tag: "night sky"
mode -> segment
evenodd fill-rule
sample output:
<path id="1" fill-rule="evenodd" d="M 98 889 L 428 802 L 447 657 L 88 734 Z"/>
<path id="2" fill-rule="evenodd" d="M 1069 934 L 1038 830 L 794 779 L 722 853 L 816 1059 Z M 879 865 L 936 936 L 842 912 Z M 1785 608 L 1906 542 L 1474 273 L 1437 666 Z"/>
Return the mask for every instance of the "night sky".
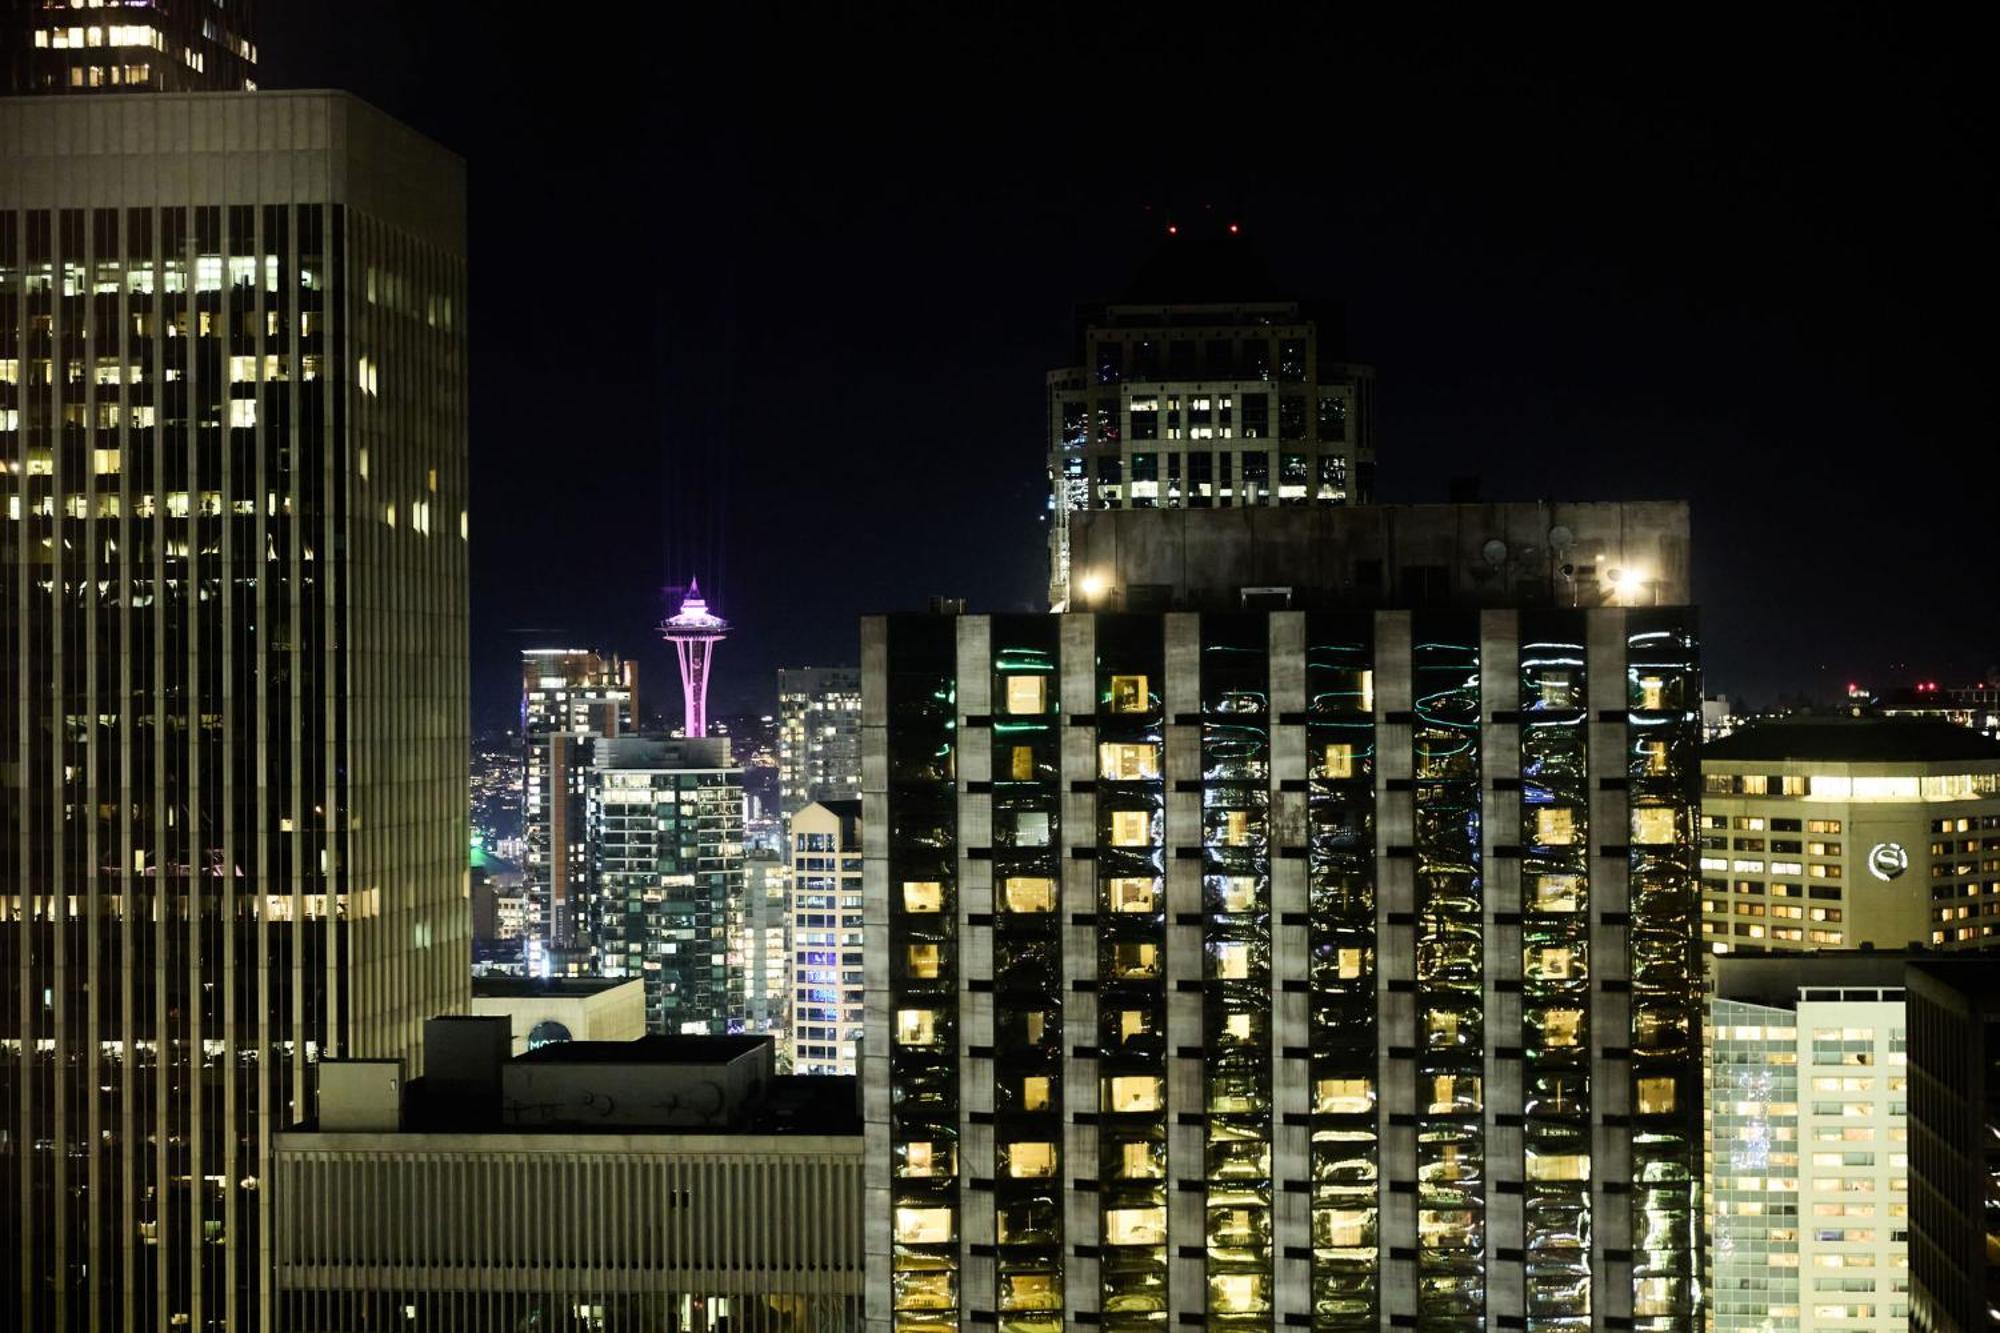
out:
<path id="1" fill-rule="evenodd" d="M 1335 8 L 1167 7 L 502 5 L 400 0 L 266 0 L 261 82 L 351 89 L 468 158 L 471 184 L 474 720 L 505 723 L 516 703 L 518 648 L 563 642 L 640 653 L 656 705 L 678 694 L 650 628 L 665 611 L 660 589 L 695 572 L 739 630 L 718 654 L 717 704 L 768 709 L 778 665 L 853 662 L 857 616 L 953 593 L 986 610 L 1038 608 L 1044 574 L 1044 373 L 1068 360 L 1076 304 L 1115 294 L 1172 219 L 1238 219 L 1287 288 L 1346 303 L 1349 353 L 1378 366 L 1379 499 L 1441 502 L 1450 476 L 1478 473 L 1486 499 L 1691 499 L 1710 688 L 1755 700 L 1921 679 L 1977 680 L 2000 658 L 2000 586 L 1992 541 L 2000 462 L 1995 425 L 1996 177 L 1982 47 L 1949 16 L 1822 7 L 1797 18 L 1660 10 L 1655 26 L 1544 25 L 1516 6 L 1490 32 L 1461 29 L 1451 8 L 1394 32 Z"/>

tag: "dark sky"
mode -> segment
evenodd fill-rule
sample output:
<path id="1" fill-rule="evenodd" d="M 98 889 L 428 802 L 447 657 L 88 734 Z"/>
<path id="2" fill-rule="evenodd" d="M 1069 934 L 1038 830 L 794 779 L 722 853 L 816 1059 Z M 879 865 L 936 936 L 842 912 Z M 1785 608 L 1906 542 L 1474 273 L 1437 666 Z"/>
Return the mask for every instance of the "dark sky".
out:
<path id="1" fill-rule="evenodd" d="M 350 88 L 467 157 L 472 185 L 474 685 L 479 722 L 509 717 L 518 647 L 566 641 L 641 653 L 657 704 L 672 695 L 670 660 L 652 639 L 664 585 L 695 571 L 739 630 L 718 654 L 718 701 L 767 708 L 777 665 L 853 661 L 857 615 L 952 592 L 990 610 L 1038 606 L 1043 569 L 1043 374 L 1066 359 L 1075 304 L 1114 293 L 1154 243 L 1161 217 L 1236 216 L 1297 293 L 1345 301 L 1351 354 L 1378 365 L 1380 498 L 1441 501 L 1448 476 L 1478 473 L 1491 499 L 1688 497 L 1712 689 L 1752 696 L 1921 678 L 1974 679 L 2000 658 L 2000 583 L 1995 571 L 1996 150 L 1978 42 L 1946 16 L 1825 5 L 1788 16 L 1665 10 L 1644 23 L 1540 22 L 1518 6 L 1490 30 L 1458 29 L 1449 9 L 1395 31 L 1333 6 L 1105 7 L 593 4 L 569 7 L 391 0 L 265 0 L 263 83 Z"/>

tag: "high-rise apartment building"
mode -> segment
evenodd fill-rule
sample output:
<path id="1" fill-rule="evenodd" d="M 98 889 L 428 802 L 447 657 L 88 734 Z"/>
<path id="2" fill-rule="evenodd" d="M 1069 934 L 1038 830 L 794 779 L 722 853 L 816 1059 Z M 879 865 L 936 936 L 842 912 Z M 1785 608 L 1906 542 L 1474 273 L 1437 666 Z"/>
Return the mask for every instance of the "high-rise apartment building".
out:
<path id="1" fill-rule="evenodd" d="M 1702 1126 L 1695 884 L 1701 689 L 1683 505 L 1517 505 L 1085 513 L 1072 522 L 1072 552 L 1096 582 L 1090 609 L 1058 615 L 910 615 L 863 621 L 870 1323 L 883 1330 L 1154 1328 L 1609 1328 L 1689 1333 L 1697 1326 L 1696 1217 Z"/>
<path id="2" fill-rule="evenodd" d="M 786 1038 L 794 1073 L 856 1075 L 865 1016 L 863 849 L 860 800 L 812 802 L 794 816 L 792 856 L 790 1010 Z"/>
<path id="3" fill-rule="evenodd" d="M 861 788 L 861 682 L 858 668 L 791 668 L 778 671 L 780 798 L 783 817 L 788 821 L 810 802 L 859 800 Z"/>
<path id="4" fill-rule="evenodd" d="M 642 977 L 646 983 L 647 1031 L 659 1034 L 719 1035 L 742 1028 L 746 1002 L 742 960 L 731 961 L 732 913 L 740 919 L 744 898 L 742 777 L 725 738 L 677 739 L 618 737 L 597 741 L 588 783 L 589 845 L 593 868 L 587 941 L 594 971 L 606 977 Z"/>
<path id="5" fill-rule="evenodd" d="M 593 747 L 597 739 L 631 734 L 637 730 L 637 664 L 614 656 L 578 649 L 542 649 L 523 652 L 521 721 L 525 920 L 522 931 L 526 970 L 535 975 L 568 970 L 588 943 L 579 940 L 591 871 L 590 851 L 587 843 L 585 799 Z"/>
<path id="6" fill-rule="evenodd" d="M 2000 968 L 1981 959 L 1914 960 L 1907 970 L 1909 1052 L 1911 1328 L 1920 1333 L 1982 1333 L 2000 1326 Z"/>
<path id="7" fill-rule="evenodd" d="M 1711 961 L 1712 991 L 1708 1019 L 1708 1286 L 1713 1333 L 1901 1333 L 1910 1316 L 1908 1082 L 1903 954 L 1833 950 L 1814 955 L 1726 956 Z"/>
<path id="8" fill-rule="evenodd" d="M 1340 505 L 1370 502 L 1373 490 L 1372 368 L 1345 359 L 1339 313 L 1276 297 L 1243 236 L 1228 234 L 1212 238 L 1172 236 L 1120 301 L 1085 310 L 1079 321 L 1076 365 L 1049 373 L 1050 605 L 1065 610 L 1073 601 L 1068 515 L 1095 509 Z"/>
<path id="9" fill-rule="evenodd" d="M 247 91 L 256 88 L 255 0 L 94 0 L 5 0 L 0 5 L 1 94 Z"/>
<path id="10" fill-rule="evenodd" d="M 2000 744 L 1966 727 L 1935 719 L 1812 717 L 1752 723 L 1707 746 L 1703 753 L 1704 790 L 1701 834 L 1702 928 L 1705 945 L 1714 952 L 1922 946 L 1956 949 L 1993 947 L 2000 924 Z"/>
<path id="11" fill-rule="evenodd" d="M 462 1006 L 467 989 L 467 515 L 465 191 L 461 161 L 350 96 L 317 92 L 0 100 L 0 599 L 0 675 L 9 704 L 0 722 L 0 1135 L 0 1196 L 9 1219 L 0 1325 L 23 1328 L 254 1329 L 269 1289 L 264 1257 L 270 1136 L 304 1110 L 312 1063 L 330 1055 L 417 1058 L 422 1020 Z M 63 10 L 65 21 L 150 21 L 154 9 Z"/>

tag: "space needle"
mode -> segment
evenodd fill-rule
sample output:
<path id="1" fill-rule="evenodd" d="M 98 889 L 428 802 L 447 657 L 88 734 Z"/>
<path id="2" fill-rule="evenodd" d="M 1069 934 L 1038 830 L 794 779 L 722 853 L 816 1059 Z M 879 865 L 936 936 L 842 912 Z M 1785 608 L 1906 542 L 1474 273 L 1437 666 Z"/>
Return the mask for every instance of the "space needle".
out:
<path id="1" fill-rule="evenodd" d="M 699 588 L 698 578 L 690 582 L 678 612 L 661 623 L 659 633 L 676 648 L 683 691 L 687 736 L 693 738 L 706 736 L 706 700 L 710 662 L 714 648 L 729 632 L 728 622 L 710 612 Z"/>

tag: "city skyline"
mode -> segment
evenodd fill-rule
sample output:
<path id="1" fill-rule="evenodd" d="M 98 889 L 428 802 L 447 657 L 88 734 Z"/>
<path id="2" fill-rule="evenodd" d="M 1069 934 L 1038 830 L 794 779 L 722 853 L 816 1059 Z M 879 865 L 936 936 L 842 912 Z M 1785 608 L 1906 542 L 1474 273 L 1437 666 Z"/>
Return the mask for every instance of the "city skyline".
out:
<path id="1" fill-rule="evenodd" d="M 309 6 L 266 15 L 259 64 L 265 86 L 347 85 L 468 156 L 474 188 L 529 187 L 475 216 L 473 269 L 495 274 L 521 245 L 581 254 L 594 237 L 648 237 L 653 299 L 630 301 L 609 281 L 574 291 L 602 337 L 474 319 L 476 433 L 473 649 L 477 718 L 505 718 L 516 650 L 576 640 L 637 657 L 651 679 L 671 679 L 656 586 L 695 575 L 738 631 L 721 660 L 717 712 L 765 699 L 776 667 L 853 661 L 854 616 L 952 594 L 991 610 L 1039 610 L 1045 594 L 1044 376 L 1070 361 L 1076 305 L 1113 296 L 1163 237 L 1165 221 L 1233 218 L 1261 248 L 1288 296 L 1341 301 L 1351 355 L 1376 366 L 1380 500 L 1443 501 L 1450 477 L 1479 473 L 1490 499 L 1688 498 L 1705 553 L 1694 591 L 1708 618 L 1709 688 L 1766 701 L 1803 689 L 1979 679 L 2000 643 L 1954 625 L 2000 622 L 1991 585 L 1932 570 L 1932 534 L 1976 530 L 1994 467 L 1982 439 L 1994 393 L 1961 329 L 1994 286 L 1978 230 L 1994 171 L 1972 138 L 1971 76 L 1947 35 L 1919 17 L 1832 16 L 1806 28 L 1749 15 L 1714 49 L 1691 27 L 1602 59 L 1574 32 L 1400 32 L 1387 20 L 1298 12 L 1189 39 L 1171 22 L 1130 31 L 1086 14 L 1009 27 L 744 10 L 681 15 L 666 80 L 624 82 L 546 68 L 532 29 L 478 23 L 458 7 L 359 3 L 332 21 Z M 1143 98 L 1112 116 L 1118 165 L 1092 166 L 1064 112 L 1018 94 L 1096 65 L 1134 89 L 1253 80 L 1259 110 Z M 812 559 L 824 513 L 897 512 L 848 535 L 838 593 L 798 605 L 788 571 Z M 618 460 L 546 486 L 547 440 L 572 437 Z M 560 562 L 498 536 L 530 527 L 568 545 Z M 599 192 L 640 160 L 662 184 Z M 659 534 L 613 548 L 588 540 L 605 529 Z M 521 395 L 524 376 L 586 391 Z M 517 97 L 477 96 L 494 79 L 512 79 Z M 612 6 L 605 32 L 642 12 Z M 593 197 L 589 225 L 566 199 Z"/>
<path id="2" fill-rule="evenodd" d="M 0 0 L 0 663 L 14 693 L 0 736 L 0 1192 L 18 1219 L 0 1302 L 8 1327 L 902 1333 L 1317 1329 L 1318 1333 L 1966 1333 L 2000 1313 L 2000 590 L 1985 573 L 2000 405 L 1975 322 L 2000 294 L 1982 66 L 1935 19 L 1860 11 L 1595 29 L 1572 17 L 1336 10 L 599 6 L 577 19 L 447 1 Z"/>

